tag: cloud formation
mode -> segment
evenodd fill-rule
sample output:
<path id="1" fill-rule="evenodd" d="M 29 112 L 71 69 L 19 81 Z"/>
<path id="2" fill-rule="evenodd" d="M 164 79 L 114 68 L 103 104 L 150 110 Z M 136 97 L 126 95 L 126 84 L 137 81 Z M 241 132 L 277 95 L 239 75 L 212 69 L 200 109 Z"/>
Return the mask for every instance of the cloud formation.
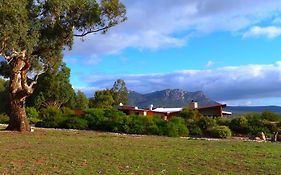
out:
<path id="1" fill-rule="evenodd" d="M 108 88 L 112 87 L 114 81 L 119 78 L 124 79 L 129 89 L 139 92 L 145 93 L 170 88 L 178 88 L 190 91 L 196 91 L 201 90 L 205 92 L 210 98 L 221 101 L 229 101 L 246 99 L 277 98 L 281 98 L 281 61 L 275 64 L 261 65 L 247 65 L 236 67 L 224 67 L 215 69 L 203 70 L 186 70 L 165 74 L 149 74 L 123 75 L 119 76 L 115 75 L 97 75 L 89 77 L 82 77 L 91 89 Z M 89 93 L 93 95 L 93 92 Z"/>
<path id="2" fill-rule="evenodd" d="M 281 35 L 281 27 L 276 27 L 274 26 L 264 27 L 255 26 L 253 27 L 247 32 L 243 35 L 243 38 L 255 37 L 259 37 L 263 36 L 269 39 L 272 39 Z"/>
<path id="3" fill-rule="evenodd" d="M 225 1 L 221 0 L 170 0 L 143 0 L 139 1 L 125 0 L 121 1 L 126 5 L 127 11 L 128 21 L 113 28 L 105 35 L 91 35 L 85 38 L 84 42 L 76 38 L 73 50 L 66 53 L 67 55 L 87 57 L 99 56 L 105 54 L 115 54 L 128 47 L 142 49 L 155 49 L 169 47 L 179 47 L 185 45 L 190 37 L 199 36 L 218 31 L 225 31 L 235 33 L 240 33 L 251 28 L 245 36 L 263 35 L 270 38 L 280 35 L 280 29 L 272 27 L 254 27 L 264 20 L 272 17 L 280 12 L 281 8 L 281 1 L 271 0 L 229 0 Z M 276 18 L 273 22 L 274 24 L 279 20 Z"/>

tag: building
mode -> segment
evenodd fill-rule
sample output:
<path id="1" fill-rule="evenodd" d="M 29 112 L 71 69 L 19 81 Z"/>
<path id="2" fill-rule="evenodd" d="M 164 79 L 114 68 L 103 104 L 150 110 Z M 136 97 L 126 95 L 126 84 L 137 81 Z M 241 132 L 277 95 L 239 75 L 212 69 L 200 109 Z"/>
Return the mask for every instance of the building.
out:
<path id="1" fill-rule="evenodd" d="M 172 117 L 176 116 L 181 112 L 183 108 L 153 108 L 153 105 L 151 105 L 149 109 L 140 109 L 137 107 L 124 105 L 120 104 L 118 108 L 121 112 L 122 111 L 128 115 L 133 115 L 152 116 L 159 116 L 164 119 L 167 120 L 171 119 Z M 194 110 L 198 110 L 203 116 L 212 117 L 220 117 L 229 116 L 233 114 L 231 112 L 223 111 L 223 109 L 227 106 L 224 104 L 219 104 L 210 106 L 200 107 L 199 106 L 197 102 L 192 101 L 189 105 L 189 109 Z"/>

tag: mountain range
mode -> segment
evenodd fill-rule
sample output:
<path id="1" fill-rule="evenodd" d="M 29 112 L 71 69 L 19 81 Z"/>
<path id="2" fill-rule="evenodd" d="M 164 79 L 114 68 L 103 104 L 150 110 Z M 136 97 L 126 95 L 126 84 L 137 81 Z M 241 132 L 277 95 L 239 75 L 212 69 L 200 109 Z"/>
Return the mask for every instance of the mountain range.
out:
<path id="1" fill-rule="evenodd" d="M 151 92 L 152 93 L 142 94 L 134 91 L 130 91 L 128 95 L 129 101 L 129 105 L 136 106 L 144 108 L 148 108 L 152 103 L 154 107 L 163 107 L 178 108 L 186 106 L 193 100 L 198 102 L 199 106 L 205 106 L 218 104 L 217 102 L 210 99 L 201 91 L 193 92 L 188 92 L 183 90 L 177 89 L 166 89 L 166 90 Z"/>
<path id="2" fill-rule="evenodd" d="M 179 108 L 187 106 L 192 100 L 197 101 L 199 105 L 199 107 L 207 106 L 219 104 L 219 103 L 207 97 L 202 91 L 190 92 L 185 91 L 180 89 L 167 89 L 165 90 L 157 91 L 145 94 L 143 94 L 133 91 L 129 91 L 128 97 L 129 99 L 129 105 L 133 106 L 137 106 L 143 108 L 148 108 L 152 103 L 154 107 L 160 107 Z M 228 106 L 223 110 L 229 111 L 233 113 L 233 115 L 240 115 L 245 113 L 254 112 L 258 112 L 269 111 L 281 114 L 281 107 L 279 106 Z"/>

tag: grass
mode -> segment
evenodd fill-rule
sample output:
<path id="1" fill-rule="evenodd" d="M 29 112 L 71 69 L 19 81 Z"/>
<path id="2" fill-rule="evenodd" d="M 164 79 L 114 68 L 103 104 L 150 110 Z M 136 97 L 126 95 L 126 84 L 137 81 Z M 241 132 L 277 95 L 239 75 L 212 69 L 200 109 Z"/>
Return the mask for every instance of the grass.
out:
<path id="1" fill-rule="evenodd" d="M 197 140 L 190 140 L 179 138 L 173 138 L 150 136 L 130 136 L 84 131 L 69 131 L 37 130 L 33 133 L 20 134 L 22 133 L 0 131 L 0 174 L 281 174 L 281 143 L 266 143 L 248 142 L 228 140 L 215 141 Z"/>

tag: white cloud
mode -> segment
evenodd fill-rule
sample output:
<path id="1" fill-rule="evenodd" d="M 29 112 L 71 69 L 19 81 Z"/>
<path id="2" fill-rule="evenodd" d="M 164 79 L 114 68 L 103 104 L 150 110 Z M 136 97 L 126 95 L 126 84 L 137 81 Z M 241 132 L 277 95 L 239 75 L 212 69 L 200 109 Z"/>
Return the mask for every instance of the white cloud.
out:
<path id="1" fill-rule="evenodd" d="M 273 26 L 263 27 L 255 26 L 251 28 L 248 32 L 244 33 L 243 38 L 258 37 L 262 37 L 260 36 L 266 37 L 270 39 L 272 39 L 277 37 L 281 35 L 281 27 L 277 27 Z"/>
<path id="2" fill-rule="evenodd" d="M 211 60 L 209 61 L 208 62 L 205 66 L 207 68 L 208 68 L 214 65 L 215 64 L 217 63 Z"/>
<path id="3" fill-rule="evenodd" d="M 262 21 L 278 14 L 281 8 L 281 1 L 271 0 L 229 0 L 225 1 L 219 0 L 155 0 L 143 0 L 139 1 L 125 0 L 121 1 L 126 5 L 127 11 L 128 21 L 113 28 L 105 35 L 91 35 L 85 38 L 85 43 L 76 38 L 73 51 L 66 53 L 67 55 L 84 56 L 94 55 L 99 56 L 105 54 L 115 54 L 126 48 L 130 47 L 142 49 L 156 49 L 166 47 L 179 47 L 185 44 L 190 37 L 218 31 L 236 32 L 240 32 L 252 26 L 257 25 Z M 267 37 L 272 38 L 279 35 L 279 28 L 252 28 L 252 33 L 261 33 Z"/>
<path id="4" fill-rule="evenodd" d="M 121 78 L 125 80 L 129 89 L 144 93 L 171 88 L 178 88 L 193 91 L 202 90 L 213 99 L 221 101 L 232 101 L 244 99 L 277 98 L 281 98 L 281 71 L 280 62 L 275 64 L 263 65 L 247 65 L 236 67 L 224 67 L 216 69 L 204 70 L 185 70 L 166 74 L 162 74 L 122 75 L 123 76 L 115 75 L 97 75 L 93 77 L 86 76 L 82 78 L 89 87 L 110 88 L 116 79 Z"/>

